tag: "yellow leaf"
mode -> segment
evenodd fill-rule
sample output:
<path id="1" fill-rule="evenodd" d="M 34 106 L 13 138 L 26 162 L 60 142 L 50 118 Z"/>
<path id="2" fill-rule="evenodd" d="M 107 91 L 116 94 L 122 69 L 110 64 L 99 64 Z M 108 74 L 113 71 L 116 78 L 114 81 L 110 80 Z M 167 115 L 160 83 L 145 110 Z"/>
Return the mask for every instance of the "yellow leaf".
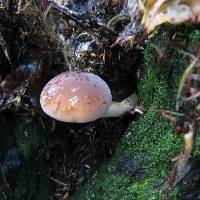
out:
<path id="1" fill-rule="evenodd" d="M 188 21 L 200 20 L 200 1 L 198 0 L 149 0 L 147 2 L 142 21 L 142 23 L 147 33 L 151 32 L 156 26 L 157 26 L 164 23 L 179 24 Z"/>

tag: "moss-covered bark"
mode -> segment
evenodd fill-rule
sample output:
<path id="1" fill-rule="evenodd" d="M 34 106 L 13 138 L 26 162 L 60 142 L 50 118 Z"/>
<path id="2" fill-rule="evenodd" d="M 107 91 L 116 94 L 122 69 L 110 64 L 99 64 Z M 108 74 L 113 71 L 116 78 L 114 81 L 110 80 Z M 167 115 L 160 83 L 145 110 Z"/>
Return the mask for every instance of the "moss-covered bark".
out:
<path id="1" fill-rule="evenodd" d="M 182 140 L 174 134 L 174 124 L 155 113 L 152 109 L 157 108 L 161 108 L 174 110 L 175 97 L 181 74 L 189 62 L 188 58 L 183 52 L 174 47 L 178 45 L 186 51 L 191 51 L 196 41 L 200 39 L 200 31 L 195 27 L 191 27 L 187 28 L 183 27 L 171 28 L 168 31 L 165 26 L 165 32 L 160 31 L 147 41 L 144 53 L 144 63 L 141 68 L 142 74 L 138 87 L 140 99 L 140 103 L 146 107 L 148 111 L 143 115 L 139 117 L 137 121 L 132 123 L 129 127 L 114 158 L 110 161 L 105 163 L 81 186 L 76 194 L 72 199 L 75 200 L 129 200 L 133 199 L 144 200 L 162 199 L 165 196 L 166 182 L 170 169 L 170 159 L 180 152 L 182 144 Z M 172 195 L 172 199 L 178 199 L 178 188 L 176 188 Z M 165 53 L 163 57 L 159 59 L 158 52 L 158 51 Z"/>

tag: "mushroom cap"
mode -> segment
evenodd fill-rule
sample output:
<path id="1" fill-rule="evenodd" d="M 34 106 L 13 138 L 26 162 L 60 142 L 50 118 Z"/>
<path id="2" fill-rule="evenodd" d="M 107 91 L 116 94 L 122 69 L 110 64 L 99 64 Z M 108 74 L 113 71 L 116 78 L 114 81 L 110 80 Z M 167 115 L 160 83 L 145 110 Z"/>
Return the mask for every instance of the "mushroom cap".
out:
<path id="1" fill-rule="evenodd" d="M 43 89 L 40 98 L 40 103 L 43 110 L 46 114 L 60 121 L 67 122 L 83 123 L 96 120 L 104 115 L 108 109 L 112 101 L 112 97 L 110 89 L 104 80 L 92 73 L 84 72 L 71 71 L 67 71 L 58 75 L 49 81 Z"/>

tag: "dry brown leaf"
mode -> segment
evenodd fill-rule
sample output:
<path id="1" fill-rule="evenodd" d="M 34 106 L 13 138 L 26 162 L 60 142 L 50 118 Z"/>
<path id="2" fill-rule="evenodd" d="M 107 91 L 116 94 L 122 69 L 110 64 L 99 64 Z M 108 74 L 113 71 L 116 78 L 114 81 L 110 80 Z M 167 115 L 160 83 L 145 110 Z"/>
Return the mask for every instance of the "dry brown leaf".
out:
<path id="1" fill-rule="evenodd" d="M 146 4 L 145 10 L 143 15 L 142 24 L 147 32 L 149 33 L 150 32 L 157 26 L 164 23 L 179 24 L 190 21 L 191 22 L 200 22 L 200 1 L 198 0 L 148 0 Z"/>

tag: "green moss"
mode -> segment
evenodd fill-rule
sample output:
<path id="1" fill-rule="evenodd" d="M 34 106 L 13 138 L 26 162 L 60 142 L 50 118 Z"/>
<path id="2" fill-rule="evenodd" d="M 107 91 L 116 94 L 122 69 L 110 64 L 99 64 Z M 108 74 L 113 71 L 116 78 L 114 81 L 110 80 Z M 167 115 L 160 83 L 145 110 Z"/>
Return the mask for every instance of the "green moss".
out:
<path id="1" fill-rule="evenodd" d="M 193 48 L 196 43 L 199 42 L 200 38 L 200 33 L 199 29 L 196 29 L 192 31 L 189 35 L 189 45 L 188 43 L 189 47 Z"/>
<path id="2" fill-rule="evenodd" d="M 32 166 L 28 166 L 31 168 L 24 168 L 19 174 L 15 175 L 19 182 L 16 183 L 16 188 L 11 192 L 5 192 L 0 194 L 0 199 L 3 200 L 40 200 L 45 199 L 43 200 L 48 200 L 52 199 L 51 192 L 52 194 L 52 186 L 53 186 L 49 179 L 45 176 L 44 176 L 37 174 L 36 169 L 35 171 L 36 167 L 32 162 Z"/>
<path id="3" fill-rule="evenodd" d="M 32 158 L 31 157 L 32 155 L 37 152 L 40 147 L 42 143 L 42 139 L 44 138 L 45 134 L 44 135 L 45 131 L 43 127 L 42 127 L 38 120 L 32 120 L 29 122 L 25 122 L 27 121 L 21 118 L 17 118 L 16 121 L 15 125 L 14 132 L 16 136 L 18 146 L 20 151 L 26 159 Z"/>
<path id="4" fill-rule="evenodd" d="M 45 155 L 40 152 L 47 137 L 47 131 L 43 127 L 38 119 L 34 118 L 30 120 L 19 116 L 15 116 L 15 120 L 12 121 L 12 127 L 5 129 L 10 131 L 7 137 L 11 135 L 15 136 L 16 138 L 17 145 L 21 154 L 21 159 L 23 160 L 19 168 L 13 169 L 9 172 L 8 176 L 11 176 L 10 180 L 14 183 L 15 187 L 10 189 L 9 191 L 5 191 L 0 194 L 0 200 L 40 200 L 42 199 L 47 200 L 52 198 L 53 185 L 52 181 L 44 174 L 48 174 L 48 169 L 46 161 Z"/>
<path id="5" fill-rule="evenodd" d="M 170 160 L 180 152 L 182 145 L 182 137 L 178 138 L 174 133 L 174 124 L 155 113 L 152 109 L 159 108 L 174 110 L 177 89 L 181 75 L 188 64 L 188 58 L 179 49 L 175 49 L 170 40 L 176 31 L 176 38 L 186 51 L 191 47 L 200 36 L 200 32 L 193 27 L 186 29 L 181 27 L 176 30 L 169 29 L 165 32 L 160 31 L 157 35 L 147 41 L 146 47 L 144 53 L 144 63 L 142 69 L 142 78 L 138 85 L 140 101 L 148 110 L 144 115 L 140 116 L 138 120 L 130 125 L 118 149 L 116 154 L 111 161 L 105 163 L 97 170 L 96 175 L 91 177 L 82 185 L 77 193 L 72 199 L 77 200 L 132 200 L 159 200 L 164 197 L 166 189 L 166 181 L 171 167 Z M 160 61 L 157 58 L 156 50 L 160 49 L 166 54 L 166 58 Z M 176 187 L 170 197 L 175 200 L 179 198 L 178 189 Z M 146 161 L 141 164 L 141 157 L 145 157 Z M 127 163 L 132 163 L 131 167 L 126 167 Z M 134 167 L 137 171 L 133 174 Z M 139 169 L 136 166 L 139 161 Z M 177 31 L 185 30 L 183 33 Z M 128 170 L 133 173 L 127 173 Z M 140 172 L 142 168 L 144 172 Z"/>

